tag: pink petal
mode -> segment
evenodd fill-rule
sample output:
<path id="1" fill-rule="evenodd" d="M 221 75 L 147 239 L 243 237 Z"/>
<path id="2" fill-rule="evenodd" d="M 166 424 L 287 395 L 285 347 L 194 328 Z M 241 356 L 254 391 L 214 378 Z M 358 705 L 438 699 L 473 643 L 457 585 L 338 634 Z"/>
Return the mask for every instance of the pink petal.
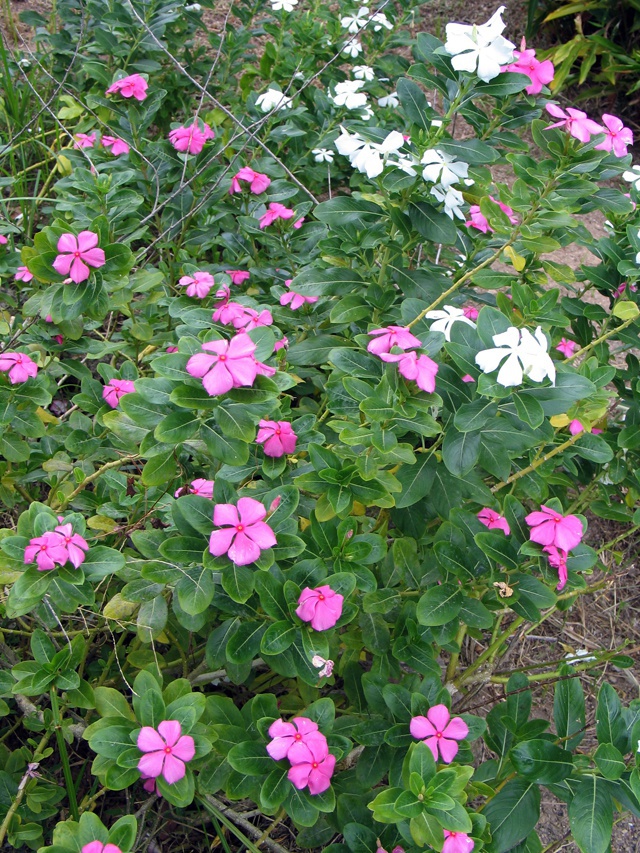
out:
<path id="1" fill-rule="evenodd" d="M 307 784 L 310 773 L 312 769 L 311 764 L 298 764 L 291 767 L 288 772 L 288 778 L 297 789 L 302 790 Z"/>
<path id="2" fill-rule="evenodd" d="M 213 523 L 217 526 L 223 526 L 230 525 L 234 527 L 240 523 L 237 508 L 231 504 L 216 504 L 214 508 L 213 517 Z"/>
<path id="3" fill-rule="evenodd" d="M 287 756 L 291 747 L 294 742 L 292 737 L 277 737 L 269 743 L 266 747 L 268 754 L 275 760 L 282 760 Z"/>
<path id="4" fill-rule="evenodd" d="M 443 763 L 451 763 L 454 759 L 459 749 L 458 742 L 443 737 L 439 739 L 439 748 Z"/>
<path id="5" fill-rule="evenodd" d="M 335 757 L 330 755 L 324 765 L 329 764 L 328 759 L 332 757 L 333 763 L 327 767 L 320 767 L 312 769 L 309 775 L 308 781 L 309 791 L 311 795 L 316 795 L 322 793 L 330 787 L 330 781 L 335 763 Z"/>
<path id="6" fill-rule="evenodd" d="M 216 357 L 203 353 L 199 353 L 190 357 L 186 366 L 187 372 L 192 376 L 196 378 L 201 378 L 205 376 L 216 362 Z"/>
<path id="7" fill-rule="evenodd" d="M 410 724 L 410 732 L 413 737 L 422 740 L 428 737 L 435 735 L 436 730 L 430 721 L 425 717 L 421 715 L 412 718 Z"/>
<path id="8" fill-rule="evenodd" d="M 304 736 L 308 735 L 314 732 L 318 731 L 318 725 L 311 719 L 302 716 L 292 719 L 298 732 Z"/>
<path id="9" fill-rule="evenodd" d="M 223 529 L 211 532 L 209 543 L 209 550 L 212 555 L 217 556 L 221 556 L 228 553 L 231 547 L 236 532 L 235 528 L 223 528 Z"/>
<path id="10" fill-rule="evenodd" d="M 264 522 L 259 522 L 247 527 L 245 531 L 246 535 L 263 550 L 274 546 L 278 543 L 275 536 L 269 525 Z"/>
<path id="11" fill-rule="evenodd" d="M 182 735 L 174 746 L 173 745 L 172 753 L 175 757 L 185 762 L 192 760 L 195 754 L 195 746 L 194 739 L 189 735 Z"/>
<path id="12" fill-rule="evenodd" d="M 164 750 L 166 743 L 155 728 L 145 726 L 140 731 L 137 738 L 137 745 L 140 750 L 144 752 L 151 752 L 159 750 Z"/>
<path id="13" fill-rule="evenodd" d="M 228 550 L 228 555 L 233 562 L 237 565 L 248 565 L 259 559 L 261 551 L 258 545 L 257 545 L 242 532 L 238 532 L 233 543 Z"/>
<path id="14" fill-rule="evenodd" d="M 287 723 L 280 719 L 279 719 L 270 725 L 268 732 L 269 736 L 273 738 L 292 737 L 297 733 L 296 727 L 291 723 Z"/>
<path id="15" fill-rule="evenodd" d="M 243 497 L 238 500 L 237 506 L 239 518 L 241 523 L 246 526 L 255 524 L 263 520 L 266 515 L 266 510 L 262 503 L 252 498 Z"/>
<path id="16" fill-rule="evenodd" d="M 73 253 L 78 250 L 78 244 L 75 235 L 69 233 L 65 233 L 59 239 L 57 245 L 58 252 L 63 253 Z"/>
<path id="17" fill-rule="evenodd" d="M 179 722 L 174 720 L 167 721 L 162 721 L 158 726 L 158 731 L 159 733 L 165 741 L 167 746 L 172 747 L 174 746 L 180 737 L 181 733 L 181 726 Z"/>
<path id="18" fill-rule="evenodd" d="M 428 720 L 432 723 L 436 730 L 442 732 L 447 725 L 450 719 L 450 712 L 444 703 L 431 707 L 427 713 Z"/>
<path id="19" fill-rule="evenodd" d="M 140 759 L 138 763 L 138 770 L 145 776 L 152 778 L 159 776 L 162 772 L 166 754 L 163 747 L 163 751 L 149 752 L 144 754 Z"/>
<path id="20" fill-rule="evenodd" d="M 55 258 L 52 265 L 59 274 L 64 276 L 68 275 L 74 256 L 70 254 L 61 254 Z"/>
<path id="21" fill-rule="evenodd" d="M 228 362 L 217 362 L 209 372 L 203 379 L 203 386 L 209 395 L 216 396 L 226 393 L 234 387 L 234 383 L 232 375 L 227 367 Z"/>
<path id="22" fill-rule="evenodd" d="M 81 254 L 83 261 L 87 264 L 94 267 L 102 267 L 105 263 L 105 254 L 103 250 L 99 248 L 95 248 Z"/>
<path id="23" fill-rule="evenodd" d="M 556 524 L 552 521 L 547 521 L 533 528 L 530 533 L 530 540 L 541 545 L 548 545 L 555 544 L 556 530 Z"/>
<path id="24" fill-rule="evenodd" d="M 85 265 L 79 257 L 74 257 L 69 273 L 72 280 L 76 283 L 80 283 L 88 279 L 90 274 L 90 270 L 88 266 Z"/>
<path id="25" fill-rule="evenodd" d="M 442 740 L 435 737 L 431 737 L 423 741 L 429 748 L 436 762 L 438 761 L 438 743 Z"/>
<path id="26" fill-rule="evenodd" d="M 104 849 L 104 844 L 97 840 L 96 840 L 84 845 L 81 849 L 81 853 L 103 853 Z"/>
<path id="27" fill-rule="evenodd" d="M 556 525 L 555 545 L 560 549 L 567 552 L 576 547 L 582 539 L 583 533 L 582 525 L 579 519 L 575 516 L 569 515 Z"/>
<path id="28" fill-rule="evenodd" d="M 229 343 L 228 356 L 234 359 L 252 356 L 255 352 L 256 346 L 249 336 L 246 334 L 241 333 L 234 336 Z"/>
<path id="29" fill-rule="evenodd" d="M 288 759 L 292 765 L 303 764 L 310 764 L 315 760 L 310 748 L 306 741 L 296 741 L 292 739 L 287 754 Z"/>
<path id="30" fill-rule="evenodd" d="M 443 731 L 444 736 L 450 739 L 461 740 L 467 737 L 469 730 L 467 725 L 461 717 L 453 717 Z"/>
<path id="31" fill-rule="evenodd" d="M 184 762 L 173 756 L 173 754 L 167 754 L 165 758 L 162 774 L 167 783 L 172 784 L 178 781 L 184 777 L 186 772 Z"/>
<path id="32" fill-rule="evenodd" d="M 257 373 L 257 367 L 255 361 L 247 357 L 232 360 L 227 362 L 230 375 L 232 377 L 233 387 L 248 386 L 252 385 L 255 380 Z"/>
<path id="33" fill-rule="evenodd" d="M 83 253 L 92 249 L 98 245 L 98 236 L 96 233 L 89 231 L 82 231 L 78 236 L 77 243 L 78 241 L 78 250 Z"/>

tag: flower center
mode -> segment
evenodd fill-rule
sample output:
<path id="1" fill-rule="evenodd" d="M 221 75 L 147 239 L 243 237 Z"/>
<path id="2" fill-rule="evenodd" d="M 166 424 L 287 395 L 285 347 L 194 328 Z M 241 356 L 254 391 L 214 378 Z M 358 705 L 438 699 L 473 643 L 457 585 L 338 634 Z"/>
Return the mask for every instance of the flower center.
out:
<path id="1" fill-rule="evenodd" d="M 168 755 L 171 754 L 172 750 L 172 748 L 168 746 L 167 745 L 164 749 L 164 753 Z"/>
<path id="2" fill-rule="evenodd" d="M 275 431 L 276 436 L 281 434 L 281 430 L 282 429 L 278 428 Z"/>
<path id="3" fill-rule="evenodd" d="M 319 594 L 318 598 L 319 598 L 320 601 L 324 601 L 325 600 L 325 596 L 323 594 Z"/>
<path id="4" fill-rule="evenodd" d="M 443 735 L 443 733 L 441 732 L 436 732 L 435 737 L 437 738 L 441 738 Z"/>
<path id="5" fill-rule="evenodd" d="M 301 740 L 301 734 L 297 733 L 296 735 L 295 733 L 294 739 L 297 741 Z"/>
<path id="6" fill-rule="evenodd" d="M 236 527 L 236 529 L 238 532 L 242 532 L 244 529 L 244 525 L 240 524 L 239 523 Z"/>
<path id="7" fill-rule="evenodd" d="M 219 357 L 219 361 L 223 362 L 227 360 L 227 359 L 226 355 L 220 355 Z"/>
<path id="8" fill-rule="evenodd" d="M 67 544 L 71 541 L 71 537 L 67 536 L 65 538 L 65 543 L 67 543 Z"/>
<path id="9" fill-rule="evenodd" d="M 562 516 L 557 516 L 555 517 L 554 518 L 554 522 L 557 523 L 561 522 L 563 520 Z"/>
<path id="10" fill-rule="evenodd" d="M 79 258 L 81 255 L 80 251 L 77 251 L 73 253 L 74 255 L 74 257 Z"/>
<path id="11" fill-rule="evenodd" d="M 46 544 L 42 544 L 40 547 L 40 551 L 42 552 L 47 550 L 47 546 Z"/>
<path id="12" fill-rule="evenodd" d="M 318 767 L 318 763 L 317 762 L 313 762 L 312 764 L 312 768 L 316 769 Z"/>

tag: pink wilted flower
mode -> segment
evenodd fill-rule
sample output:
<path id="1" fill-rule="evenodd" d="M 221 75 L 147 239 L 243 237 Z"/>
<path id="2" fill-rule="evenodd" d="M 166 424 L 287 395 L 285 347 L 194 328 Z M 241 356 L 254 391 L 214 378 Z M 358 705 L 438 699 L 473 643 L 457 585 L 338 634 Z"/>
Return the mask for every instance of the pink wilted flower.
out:
<path id="1" fill-rule="evenodd" d="M 510 527 L 506 518 L 493 510 L 485 507 L 477 515 L 478 520 L 490 530 L 495 529 L 501 529 L 507 536 L 510 535 Z"/>
<path id="2" fill-rule="evenodd" d="M 551 508 L 546 506 L 542 505 L 539 511 L 534 511 L 525 517 L 526 523 L 531 527 L 530 540 L 544 546 L 552 545 L 561 550 L 568 552 L 580 543 L 584 534 L 581 521 L 577 516 L 573 515 L 564 516 Z"/>
<path id="3" fill-rule="evenodd" d="M 395 347 L 405 350 L 421 346 L 421 341 L 410 332 L 409 327 L 402 327 L 391 325 L 390 326 L 372 330 L 366 333 L 374 338 L 368 343 L 367 350 L 376 355 L 380 355 L 383 353 L 389 353 L 392 348 Z"/>
<path id="4" fill-rule="evenodd" d="M 249 182 L 249 188 L 252 193 L 257 194 L 262 194 L 269 186 L 272 180 L 265 174 L 256 172 L 249 167 L 242 167 L 233 178 L 229 192 L 230 194 L 242 192 L 242 187 L 239 181 Z"/>
<path id="5" fill-rule="evenodd" d="M 328 752 L 328 745 L 323 735 L 323 742 L 317 740 L 300 748 L 301 756 L 288 772 L 288 778 L 297 789 L 301 790 L 308 785 L 310 795 L 314 795 L 322 793 L 330 787 L 330 782 L 335 766 L 336 758 Z M 301 757 L 304 749 L 304 758 Z"/>
<path id="6" fill-rule="evenodd" d="M 74 149 L 84 149 L 93 148 L 96 142 L 96 133 L 95 131 L 90 134 L 78 133 L 74 135 Z"/>
<path id="7" fill-rule="evenodd" d="M 215 504 L 213 518 L 213 523 L 223 529 L 211 532 L 209 550 L 215 557 L 225 554 L 237 565 L 246 565 L 258 561 L 261 551 L 277 545 L 277 540 L 270 526 L 263 520 L 267 513 L 263 504 L 252 498 L 243 497 L 238 500 L 237 507 L 231 504 Z"/>
<path id="8" fill-rule="evenodd" d="M 250 274 L 248 271 L 240 270 L 225 270 L 225 273 L 231 277 L 232 284 L 237 285 L 241 285 L 250 278 Z"/>
<path id="9" fill-rule="evenodd" d="M 123 140 L 112 136 L 102 136 L 101 141 L 101 145 L 106 148 L 111 150 L 111 154 L 115 156 L 124 155 L 128 154 L 130 150 L 130 146 Z"/>
<path id="10" fill-rule="evenodd" d="M 133 381 L 121 379 L 112 378 L 107 385 L 103 387 L 102 396 L 106 403 L 112 408 L 117 408 L 121 397 L 129 393 L 135 392 L 135 386 Z"/>
<path id="11" fill-rule="evenodd" d="M 182 276 L 179 280 L 179 285 L 187 287 L 186 292 L 188 296 L 202 299 L 206 297 L 215 283 L 213 275 L 204 271 L 198 271 L 190 275 Z"/>
<path id="12" fill-rule="evenodd" d="M 173 493 L 175 498 L 185 494 L 192 494 L 211 499 L 213 498 L 214 482 L 215 481 L 199 478 L 192 481 L 188 487 L 181 487 Z"/>
<path id="13" fill-rule="evenodd" d="M 28 269 L 26 266 L 19 266 L 16 271 L 15 276 L 15 280 L 21 281 L 28 282 L 32 280 L 34 276 Z"/>
<path id="14" fill-rule="evenodd" d="M 568 426 L 570 434 L 573 436 L 577 435 L 585 431 L 585 428 L 579 419 L 573 419 Z"/>
<path id="15" fill-rule="evenodd" d="M 74 533 L 73 528 L 71 523 L 56 526 L 55 530 L 62 538 L 62 546 L 65 550 L 66 556 L 64 563 L 62 565 L 68 561 L 71 562 L 74 568 L 78 568 L 84 561 L 86 557 L 86 551 L 90 548 L 87 542 L 81 535 Z"/>
<path id="16" fill-rule="evenodd" d="M 121 849 L 118 846 L 111 843 L 104 843 L 98 840 L 96 840 L 84 845 L 81 849 L 81 853 L 122 853 Z"/>
<path id="17" fill-rule="evenodd" d="M 556 590 L 561 592 L 567 583 L 568 575 L 567 562 L 568 552 L 553 545 L 547 545 L 542 549 L 545 554 L 547 554 L 549 565 L 558 570 L 559 581 Z"/>
<path id="18" fill-rule="evenodd" d="M 577 346 L 576 343 L 563 337 L 560 342 L 555 348 L 556 350 L 560 352 L 568 358 L 572 356 Z"/>
<path id="19" fill-rule="evenodd" d="M 554 104 L 546 104 L 545 108 L 550 115 L 561 120 L 546 127 L 545 129 L 560 127 L 564 127 L 570 134 L 583 143 L 589 142 L 591 136 L 603 133 L 604 129 L 594 121 L 588 118 L 585 112 L 568 107 L 566 112 Z"/>
<path id="20" fill-rule="evenodd" d="M 275 342 L 274 347 L 274 351 L 278 351 L 289 346 L 289 342 L 287 337 L 283 335 L 283 338 Z"/>
<path id="21" fill-rule="evenodd" d="M 191 356 L 186 366 L 187 372 L 192 376 L 202 379 L 205 390 L 212 396 L 222 395 L 235 387 L 251 386 L 255 380 L 258 370 L 254 355 L 256 346 L 247 334 L 241 333 L 236 335 L 229 341 L 211 341 L 202 345 L 204 352 Z"/>
<path id="22" fill-rule="evenodd" d="M 296 310 L 305 304 L 313 304 L 318 301 L 319 297 L 310 296 L 306 296 L 290 290 L 292 279 L 288 279 L 284 283 L 287 288 L 289 288 L 289 292 L 285 293 L 280 296 L 280 305 L 285 306 L 289 305 L 292 310 Z"/>
<path id="23" fill-rule="evenodd" d="M 463 306 L 463 312 L 465 317 L 470 320 L 475 321 L 478 319 L 479 313 L 478 309 L 471 305 Z"/>
<path id="24" fill-rule="evenodd" d="M 430 708 L 426 717 L 421 715 L 412 718 L 410 725 L 410 731 L 413 737 L 424 741 L 431 751 L 436 762 L 440 753 L 442 761 L 447 764 L 453 761 L 459 749 L 458 741 L 463 740 L 469 733 L 468 727 L 462 718 L 458 717 L 451 718 L 449 710 L 443 703 Z"/>
<path id="25" fill-rule="evenodd" d="M 433 393 L 435 389 L 435 378 L 438 371 L 438 365 L 426 355 L 422 355 L 418 356 L 415 350 L 407 353 L 401 354 L 381 353 L 380 358 L 386 362 L 397 362 L 399 373 L 407 379 L 411 381 L 415 381 L 419 388 L 429 393 Z"/>
<path id="26" fill-rule="evenodd" d="M 614 292 L 614 298 L 617 298 L 626 294 L 627 286 L 631 292 L 637 292 L 637 286 L 634 284 L 629 284 L 628 282 L 624 282 L 619 285 Z"/>
<path id="27" fill-rule="evenodd" d="M 264 419 L 259 421 L 259 429 L 256 438 L 256 443 L 263 445 L 265 455 L 276 458 L 288 454 L 294 453 L 296 447 L 297 437 L 290 423 L 265 420 Z"/>
<path id="28" fill-rule="evenodd" d="M 475 844 L 472 838 L 460 831 L 451 831 L 443 829 L 445 840 L 442 849 L 442 853 L 470 853 L 474 848 Z"/>
<path id="29" fill-rule="evenodd" d="M 215 134 L 209 125 L 205 123 L 203 129 L 195 122 L 189 126 L 181 126 L 170 131 L 169 135 L 169 139 L 174 148 L 179 152 L 194 155 L 199 154 L 207 141 L 214 138 Z"/>
<path id="30" fill-rule="evenodd" d="M 308 758 L 308 747 L 316 741 L 321 748 L 326 746 L 326 738 L 318 729 L 318 725 L 313 721 L 304 717 L 295 717 L 288 723 L 278 719 L 272 723 L 268 731 L 269 735 L 273 740 L 266 747 L 268 754 L 275 760 L 281 760 L 287 758 L 292 764 L 296 764 L 300 761 Z"/>
<path id="31" fill-rule="evenodd" d="M 195 752 L 195 746 L 193 738 L 188 735 L 182 735 L 182 730 L 180 722 L 173 720 L 159 722 L 157 729 L 148 726 L 142 727 L 137 738 L 137 746 L 144 754 L 140 759 L 137 766 L 143 776 L 150 778 L 162 776 L 168 784 L 172 784 L 182 779 L 185 775 L 185 763 L 193 759 Z"/>
<path id="32" fill-rule="evenodd" d="M 98 235 L 90 231 L 82 231 L 77 237 L 73 234 L 65 233 L 59 238 L 57 246 L 58 255 L 53 262 L 53 267 L 60 275 L 69 276 L 73 282 L 80 283 L 88 279 L 90 274 L 89 266 L 99 268 L 105 264 L 105 254 L 103 250 L 97 247 L 98 243 Z"/>
<path id="33" fill-rule="evenodd" d="M 123 98 L 134 98 L 139 101 L 143 101 L 146 97 L 148 85 L 147 81 L 140 74 L 132 74 L 116 81 L 107 88 L 106 95 L 119 93 Z"/>
<path id="34" fill-rule="evenodd" d="M 282 204 L 275 202 L 270 203 L 266 212 L 260 217 L 259 224 L 259 228 L 263 229 L 271 225 L 279 219 L 286 220 L 290 219 L 295 216 L 295 211 L 286 207 Z"/>
<path id="35" fill-rule="evenodd" d="M 623 122 L 619 118 L 609 114 L 603 114 L 602 118 L 605 128 L 600 128 L 600 132 L 604 132 L 606 136 L 604 141 L 595 146 L 596 150 L 612 151 L 618 157 L 624 157 L 627 153 L 627 147 L 633 144 L 633 134 L 630 128 L 624 126 Z"/>
<path id="36" fill-rule="evenodd" d="M 56 564 L 63 566 L 67 561 L 68 554 L 65 546 L 64 539 L 61 534 L 49 530 L 39 537 L 32 538 L 25 549 L 24 556 L 24 564 L 36 562 L 39 571 L 50 570 L 54 569 Z"/>
<path id="37" fill-rule="evenodd" d="M 24 382 L 28 379 L 37 375 L 38 369 L 37 365 L 28 355 L 18 352 L 5 352 L 0 355 L 0 372 L 6 372 L 12 385 Z"/>
<path id="38" fill-rule="evenodd" d="M 554 79 L 554 68 L 553 63 L 549 60 L 539 61 L 536 57 L 536 53 L 535 49 L 526 49 L 526 43 L 523 38 L 521 46 L 521 51 L 514 51 L 514 57 L 517 61 L 507 66 L 504 70 L 524 74 L 528 76 L 532 82 L 525 90 L 529 95 L 539 94 L 542 90 L 543 85 L 547 85 Z"/>
<path id="39" fill-rule="evenodd" d="M 307 587 L 303 589 L 300 595 L 296 614 L 302 621 L 309 622 L 314 630 L 321 631 L 330 629 L 336 624 L 342 614 L 344 598 L 341 594 L 337 593 L 328 585 L 323 585 L 314 589 Z"/>
<path id="40" fill-rule="evenodd" d="M 472 205 L 469 212 L 471 216 L 469 220 L 465 222 L 465 226 L 476 228 L 484 233 L 493 232 L 494 230 L 489 224 L 487 219 L 482 213 L 479 205 Z M 506 214 L 512 224 L 518 224 L 518 218 L 512 208 L 490 195 L 489 199 L 498 205 L 502 212 Z"/>
<path id="41" fill-rule="evenodd" d="M 334 661 L 329 659 L 325 659 L 319 655 L 314 655 L 311 661 L 312 666 L 319 669 L 318 678 L 327 678 L 332 675 L 334 667 Z"/>

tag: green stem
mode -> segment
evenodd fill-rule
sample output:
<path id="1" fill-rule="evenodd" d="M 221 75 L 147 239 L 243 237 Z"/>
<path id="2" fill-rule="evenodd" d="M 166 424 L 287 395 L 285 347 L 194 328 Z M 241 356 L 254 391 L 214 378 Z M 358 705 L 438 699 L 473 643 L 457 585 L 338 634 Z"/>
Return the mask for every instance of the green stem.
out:
<path id="1" fill-rule="evenodd" d="M 507 480 L 497 484 L 490 490 L 494 493 L 517 480 L 525 476 L 535 470 L 550 459 L 563 451 L 575 443 L 582 435 L 579 433 L 556 447 L 548 453 L 535 459 L 530 465 L 510 476 Z"/>
<path id="2" fill-rule="evenodd" d="M 632 324 L 638 319 L 638 315 L 636 315 L 615 328 L 605 333 L 584 347 L 574 353 L 565 360 L 565 363 L 575 359 L 579 356 L 584 354 L 600 343 L 613 336 Z"/>
<path id="3" fill-rule="evenodd" d="M 490 660 L 496 655 L 500 648 L 512 634 L 516 632 L 525 621 L 524 617 L 518 616 L 489 646 L 453 683 L 458 688 L 467 681 L 470 675 L 475 672 L 486 662 Z"/>
<path id="4" fill-rule="evenodd" d="M 62 722 L 56 689 L 52 687 L 50 693 L 56 738 L 61 759 L 71 814 L 75 821 L 79 821 L 79 811 L 77 801 L 75 785 L 72 777 L 70 763 L 62 728 Z"/>
<path id="5" fill-rule="evenodd" d="M 30 763 L 18 786 L 18 790 L 0 826 L 0 849 L 3 844 L 13 818 L 19 807 L 25 795 L 28 782 L 39 763 L 39 761 L 51 735 L 51 731 L 44 734 L 33 755 L 34 761 Z"/>

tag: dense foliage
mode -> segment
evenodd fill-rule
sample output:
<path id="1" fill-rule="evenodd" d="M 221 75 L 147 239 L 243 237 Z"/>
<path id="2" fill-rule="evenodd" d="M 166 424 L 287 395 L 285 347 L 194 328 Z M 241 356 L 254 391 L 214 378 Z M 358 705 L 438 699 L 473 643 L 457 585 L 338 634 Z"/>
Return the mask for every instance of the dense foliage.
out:
<path id="1" fill-rule="evenodd" d="M 0 681 L 0 843 L 52 853 L 123 853 L 144 849 L 160 821 L 199 819 L 254 852 L 285 817 L 295 829 L 297 845 L 344 853 L 373 853 L 378 849 L 536 853 L 542 789 L 566 802 L 573 838 L 583 853 L 607 853 L 615 810 L 639 811 L 640 699 L 625 705 L 606 681 L 599 690 L 595 727 L 586 726 L 581 673 L 633 664 L 622 648 L 552 660 L 530 673 L 501 661 L 515 638 L 604 585 L 618 538 L 597 551 L 589 545 L 586 512 L 624 524 L 620 538 L 640 528 L 640 364 L 637 357 L 640 262 L 640 172 L 627 152 L 632 134 L 615 115 L 593 117 L 551 101 L 552 66 L 504 39 L 500 10 L 482 26 L 448 25 L 445 43 L 416 27 L 420 9 L 405 1 L 379 7 L 240 0 L 208 35 L 202 5 L 165 0 L 59 0 L 53 22 L 25 12 L 37 35 L 32 53 L 3 52 L 2 151 L 5 189 L 0 266 L 5 307 L 0 319 L 0 493 L 6 509 L 0 543 L 2 669 Z M 532 685 L 554 683 L 553 720 L 534 715 Z M 606 236 L 596 240 L 581 218 L 596 210 L 606 214 Z M 233 806 L 250 800 L 268 821 L 256 829 Z M 592 253 L 593 263 L 568 264 L 563 251 L 575 244 Z"/>

